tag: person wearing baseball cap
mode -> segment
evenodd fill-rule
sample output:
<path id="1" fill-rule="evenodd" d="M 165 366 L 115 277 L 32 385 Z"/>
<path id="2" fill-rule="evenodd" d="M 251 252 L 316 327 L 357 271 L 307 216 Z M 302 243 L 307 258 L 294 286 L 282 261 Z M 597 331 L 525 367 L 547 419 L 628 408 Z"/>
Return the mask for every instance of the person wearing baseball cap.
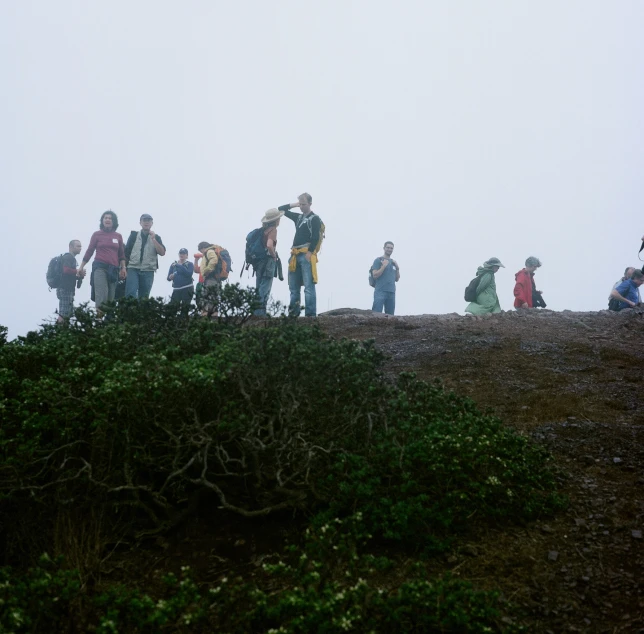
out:
<path id="1" fill-rule="evenodd" d="M 172 282 L 172 286 L 173 290 L 171 298 L 171 303 L 178 303 L 183 310 L 188 311 L 194 293 L 193 280 L 194 266 L 192 262 L 188 261 L 188 251 L 186 247 L 179 250 L 179 259 L 171 264 L 168 274 L 167 280 Z"/>
<path id="2" fill-rule="evenodd" d="M 476 287 L 476 300 L 472 302 L 465 308 L 465 312 L 474 315 L 479 315 L 489 313 L 500 313 L 501 309 L 496 289 L 495 274 L 501 268 L 505 268 L 498 258 L 492 257 L 477 268 L 476 277 L 479 281 Z"/>
<path id="3" fill-rule="evenodd" d="M 125 293 L 126 297 L 132 297 L 140 299 L 149 298 L 154 279 L 154 274 L 158 268 L 158 256 L 165 255 L 166 249 L 160 236 L 152 231 L 153 219 L 150 214 L 145 213 L 140 216 L 141 231 L 131 231 L 125 249 L 125 253 L 127 265 L 127 273 Z"/>

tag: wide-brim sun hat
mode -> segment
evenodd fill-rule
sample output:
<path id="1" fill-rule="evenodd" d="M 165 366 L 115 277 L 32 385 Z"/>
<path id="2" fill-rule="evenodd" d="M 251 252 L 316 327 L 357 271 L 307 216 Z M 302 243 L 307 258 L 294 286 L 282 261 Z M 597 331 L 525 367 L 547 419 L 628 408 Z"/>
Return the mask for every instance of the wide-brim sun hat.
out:
<path id="1" fill-rule="evenodd" d="M 261 221 L 262 224 L 266 224 L 275 221 L 280 218 L 284 215 L 284 211 L 279 210 L 276 208 L 272 208 L 265 212 L 264 216 Z"/>
<path id="2" fill-rule="evenodd" d="M 489 259 L 484 263 L 484 266 L 489 267 L 497 266 L 500 267 L 505 268 L 505 267 L 498 258 L 494 257 L 493 257 Z"/>

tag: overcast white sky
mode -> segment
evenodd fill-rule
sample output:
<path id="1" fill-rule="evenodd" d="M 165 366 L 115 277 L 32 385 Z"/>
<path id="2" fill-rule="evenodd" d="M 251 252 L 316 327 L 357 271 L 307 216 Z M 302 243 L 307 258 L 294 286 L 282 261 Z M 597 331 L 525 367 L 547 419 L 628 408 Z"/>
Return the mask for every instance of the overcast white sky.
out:
<path id="1" fill-rule="evenodd" d="M 543 259 L 537 280 L 550 309 L 604 309 L 611 286 L 637 257 L 643 222 L 644 3 L 640 0 L 440 0 L 218 1 L 113 0 L 109 2 L 0 0 L 0 177 L 1 247 L 6 260 L 0 319 L 14 337 L 53 317 L 58 302 L 45 283 L 46 263 L 76 237 L 86 247 L 104 209 L 117 211 L 122 235 L 138 227 L 140 213 L 149 212 L 168 249 L 152 291 L 157 296 L 171 293 L 164 274 L 181 246 L 193 251 L 203 239 L 229 248 L 237 281 L 247 232 L 258 225 L 264 211 L 308 191 L 328 230 L 319 263 L 318 312 L 344 306 L 370 308 L 372 296 L 366 272 L 386 240 L 393 240 L 402 275 L 397 289 L 397 314 L 463 312 L 463 290 L 480 263 L 495 255 L 507 266 L 496 276 L 502 309 L 512 308 L 514 275 L 530 254 Z M 285 261 L 295 230 L 287 219 L 279 229 L 278 249 Z M 275 282 L 274 296 L 287 302 L 287 282 Z M 88 283 L 77 293 L 77 302 L 89 299 Z"/>

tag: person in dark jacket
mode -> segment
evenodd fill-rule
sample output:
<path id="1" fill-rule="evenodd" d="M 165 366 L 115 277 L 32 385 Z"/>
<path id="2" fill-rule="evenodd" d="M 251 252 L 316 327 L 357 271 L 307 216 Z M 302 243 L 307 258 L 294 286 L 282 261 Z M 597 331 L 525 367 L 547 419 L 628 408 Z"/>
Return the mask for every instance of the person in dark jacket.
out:
<path id="1" fill-rule="evenodd" d="M 178 303 L 183 307 L 189 307 L 194 293 L 193 279 L 194 267 L 193 263 L 188 261 L 188 250 L 182 247 L 179 251 L 179 259 L 171 264 L 168 274 L 167 279 L 172 282 L 172 286 L 173 290 L 171 298 L 171 303 Z"/>
<path id="2" fill-rule="evenodd" d="M 533 278 L 536 271 L 541 265 L 540 259 L 531 256 L 526 259 L 524 268 L 515 274 L 515 281 L 514 294 L 515 298 L 514 303 L 514 308 L 533 308 L 533 293 L 541 294 L 541 291 L 535 291 Z"/>
<path id="3" fill-rule="evenodd" d="M 82 279 L 86 275 L 86 271 L 78 269 L 76 257 L 82 250 L 81 242 L 78 240 L 71 240 L 69 244 L 69 252 L 63 255 L 62 262 L 63 271 L 60 285 L 56 290 L 56 294 L 59 301 L 59 305 L 57 323 L 61 324 L 67 321 L 71 317 L 73 310 L 73 304 L 77 281 Z"/>
<path id="4" fill-rule="evenodd" d="M 317 268 L 318 254 L 323 236 L 323 227 L 320 217 L 311 210 L 312 198 L 309 193 L 299 195 L 297 203 L 283 205 L 277 208 L 295 223 L 296 230 L 291 251 L 288 280 L 290 292 L 289 316 L 299 316 L 301 308 L 301 287 L 304 286 L 305 308 L 305 316 L 315 317 L 317 313 L 316 304 L 316 285 L 318 281 Z M 290 212 L 291 208 L 299 208 L 301 213 Z"/>

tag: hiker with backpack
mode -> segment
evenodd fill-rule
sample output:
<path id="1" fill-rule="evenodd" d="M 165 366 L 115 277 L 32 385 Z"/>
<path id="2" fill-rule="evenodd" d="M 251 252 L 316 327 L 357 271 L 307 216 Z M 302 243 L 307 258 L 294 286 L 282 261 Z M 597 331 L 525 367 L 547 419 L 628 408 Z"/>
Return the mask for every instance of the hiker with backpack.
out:
<path id="1" fill-rule="evenodd" d="M 59 301 L 57 323 L 62 324 L 69 320 L 73 311 L 73 304 L 77 282 L 79 287 L 83 278 L 85 277 L 86 271 L 79 269 L 76 257 L 82 250 L 81 241 L 72 239 L 69 243 L 69 251 L 52 259 L 48 268 L 47 277 L 47 281 L 50 287 L 56 289 L 56 295 Z"/>
<path id="2" fill-rule="evenodd" d="M 123 240 L 121 234 L 116 231 L 118 227 L 118 216 L 110 209 L 102 214 L 98 231 L 93 234 L 79 269 L 79 277 L 83 274 L 85 267 L 95 252 L 95 256 L 90 277 L 90 284 L 92 289 L 91 298 L 95 303 L 99 318 L 103 315 L 103 308 L 106 303 L 114 301 L 116 283 L 118 279 L 126 279 L 127 275 Z"/>
<path id="3" fill-rule="evenodd" d="M 259 307 L 253 312 L 257 316 L 266 316 L 266 308 L 271 292 L 273 280 L 276 276 L 283 280 L 281 273 L 281 263 L 276 251 L 277 237 L 277 229 L 284 212 L 272 207 L 265 213 L 261 221 L 262 226 L 250 232 L 246 239 L 245 266 L 242 270 L 247 270 L 251 265 L 256 279 L 256 287 L 259 297 Z"/>
<path id="4" fill-rule="evenodd" d="M 141 231 L 131 231 L 125 249 L 127 272 L 127 276 L 125 292 L 125 296 L 140 299 L 145 299 L 149 298 L 154 279 L 154 275 L 158 267 L 158 256 L 164 256 L 166 252 L 161 237 L 152 231 L 153 219 L 150 214 L 145 213 L 140 216 Z"/>
<path id="5" fill-rule="evenodd" d="M 202 316 L 209 316 L 214 318 L 218 316 L 217 307 L 217 297 L 220 291 L 222 282 L 227 279 L 231 270 L 231 259 L 227 250 L 218 245 L 207 242 L 200 242 L 198 246 L 198 250 L 202 255 L 199 268 L 201 277 L 203 276 L 203 284 L 202 289 L 203 293 Z"/>
<path id="6" fill-rule="evenodd" d="M 534 308 L 535 293 L 541 296 L 541 291 L 535 291 L 534 286 L 534 275 L 536 271 L 541 265 L 540 259 L 530 255 L 525 262 L 525 267 L 515 274 L 514 301 L 514 305 L 515 309 L 524 308 Z"/>
<path id="7" fill-rule="evenodd" d="M 278 209 L 294 222 L 296 229 L 289 261 L 289 269 L 288 280 L 290 293 L 289 316 L 299 316 L 301 309 L 301 287 L 304 286 L 305 308 L 305 316 L 316 317 L 316 285 L 318 281 L 317 265 L 319 252 L 324 235 L 325 227 L 319 216 L 311 210 L 312 198 L 310 194 L 304 193 L 298 196 L 298 203 L 281 205 Z M 291 208 L 299 208 L 301 213 L 290 212 Z"/>
<path id="8" fill-rule="evenodd" d="M 501 267 L 505 268 L 498 258 L 493 257 L 488 260 L 478 267 L 476 275 L 465 290 L 465 300 L 470 302 L 464 312 L 474 315 L 480 315 L 490 313 L 500 313 L 501 310 L 496 290 L 495 275 Z"/>
<path id="9" fill-rule="evenodd" d="M 396 284 L 400 278 L 400 274 L 399 267 L 396 261 L 391 258 L 394 247 L 394 243 L 388 240 L 384 245 L 384 256 L 375 259 L 370 270 L 370 283 L 374 288 L 374 297 L 372 309 L 373 312 L 381 313 L 384 309 L 385 314 L 394 315 L 395 311 L 395 300 Z"/>
<path id="10" fill-rule="evenodd" d="M 620 311 L 627 308 L 634 308 L 638 306 L 640 302 L 639 288 L 644 282 L 644 273 L 640 269 L 635 269 L 631 275 L 631 277 L 620 284 L 611 293 L 611 298 L 616 300 L 620 303 L 612 310 Z"/>
<path id="11" fill-rule="evenodd" d="M 172 282 L 172 286 L 173 290 L 171 298 L 171 303 L 178 303 L 187 310 L 190 306 L 194 290 L 193 282 L 194 264 L 188 261 L 188 250 L 182 247 L 179 251 L 179 259 L 171 264 L 168 274 L 167 280 Z"/>
<path id="12" fill-rule="evenodd" d="M 627 267 L 624 272 L 624 275 L 614 284 L 612 288 L 611 293 L 608 298 L 608 309 L 611 310 L 616 311 L 620 310 L 620 301 L 612 296 L 612 291 L 617 289 L 622 283 L 630 279 L 634 271 L 636 270 L 635 267 Z M 639 288 L 637 288 L 638 298 L 636 303 L 641 304 L 641 293 Z"/>

